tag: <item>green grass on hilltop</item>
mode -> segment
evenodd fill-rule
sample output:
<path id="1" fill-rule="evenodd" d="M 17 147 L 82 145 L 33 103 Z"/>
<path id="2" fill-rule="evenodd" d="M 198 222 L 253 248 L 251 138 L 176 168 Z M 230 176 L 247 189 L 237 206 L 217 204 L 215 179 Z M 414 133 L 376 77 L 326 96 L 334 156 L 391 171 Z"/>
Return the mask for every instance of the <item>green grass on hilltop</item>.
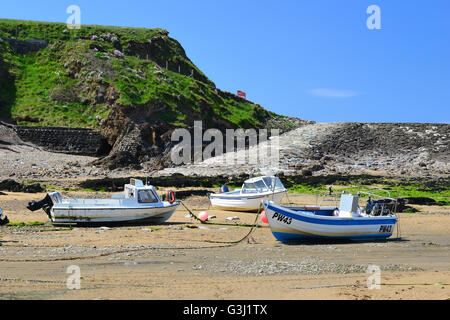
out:
<path id="1" fill-rule="evenodd" d="M 166 30 L 158 28 L 149 29 L 145 28 L 137 28 L 90 25 L 82 25 L 80 29 L 76 29 L 70 30 L 65 23 L 41 22 L 20 20 L 0 19 L 0 37 L 7 37 L 21 40 L 34 39 L 45 39 L 49 44 L 60 40 L 65 41 L 73 40 L 77 38 L 86 39 L 90 39 L 94 35 L 99 36 L 104 33 L 112 33 L 119 36 L 119 43 L 123 46 L 127 45 L 130 41 L 143 42 L 147 41 L 152 38 L 161 34 L 169 34 Z"/>

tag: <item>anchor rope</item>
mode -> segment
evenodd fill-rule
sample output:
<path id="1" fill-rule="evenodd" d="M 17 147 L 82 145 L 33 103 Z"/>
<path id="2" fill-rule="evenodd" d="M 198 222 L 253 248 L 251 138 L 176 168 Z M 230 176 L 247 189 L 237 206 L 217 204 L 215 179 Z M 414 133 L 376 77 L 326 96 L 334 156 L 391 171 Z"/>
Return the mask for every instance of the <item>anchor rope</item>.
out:
<path id="1" fill-rule="evenodd" d="M 288 204 L 291 205 L 292 203 L 290 200 L 289 196 L 288 195 L 288 190 L 286 193 L 286 197 L 288 201 Z"/>
<path id="2" fill-rule="evenodd" d="M 245 236 L 240 239 L 236 241 L 219 241 L 205 240 L 205 242 L 212 243 L 233 244 L 231 245 L 237 244 L 243 241 L 249 237 L 254 230 L 254 229 L 258 227 L 258 219 L 262 208 L 262 204 L 261 204 L 255 216 L 255 220 L 253 224 L 252 225 L 246 224 L 241 224 L 237 226 L 243 226 L 250 227 L 250 230 Z M 217 225 L 226 225 L 230 226 L 230 224 L 210 223 L 203 221 L 199 218 L 181 201 L 180 202 L 186 209 L 191 215 L 193 217 L 197 220 L 201 222 L 202 224 Z"/>

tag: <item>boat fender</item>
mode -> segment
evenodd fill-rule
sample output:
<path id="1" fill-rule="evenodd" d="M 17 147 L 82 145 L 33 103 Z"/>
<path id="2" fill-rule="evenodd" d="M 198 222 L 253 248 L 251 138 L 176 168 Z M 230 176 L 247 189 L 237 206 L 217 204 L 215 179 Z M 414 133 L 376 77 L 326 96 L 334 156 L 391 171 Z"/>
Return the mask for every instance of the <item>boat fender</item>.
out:
<path id="1" fill-rule="evenodd" d="M 220 189 L 220 193 L 224 193 L 229 192 L 229 189 L 227 185 L 223 185 Z"/>
<path id="2" fill-rule="evenodd" d="M 333 212 L 333 216 L 339 216 L 339 210 L 335 209 Z"/>
<path id="3" fill-rule="evenodd" d="M 171 190 L 168 190 L 166 194 L 166 198 L 169 203 L 172 204 L 174 203 L 176 199 L 175 196 L 175 192 Z"/>

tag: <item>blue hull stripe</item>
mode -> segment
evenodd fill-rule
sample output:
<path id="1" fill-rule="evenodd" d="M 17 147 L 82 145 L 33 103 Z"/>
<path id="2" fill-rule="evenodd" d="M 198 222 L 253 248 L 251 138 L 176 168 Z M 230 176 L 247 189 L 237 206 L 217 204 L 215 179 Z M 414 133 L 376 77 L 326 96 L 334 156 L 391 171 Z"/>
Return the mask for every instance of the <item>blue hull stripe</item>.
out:
<path id="1" fill-rule="evenodd" d="M 321 236 L 298 234 L 278 232 L 273 232 L 273 234 L 277 240 L 283 242 L 291 240 L 312 239 L 341 239 L 358 240 L 381 239 L 385 239 L 391 236 L 393 234 L 384 234 L 364 235 L 342 236 L 335 236 L 331 237 L 325 236 Z"/>
<path id="2" fill-rule="evenodd" d="M 247 197 L 241 197 L 243 198 L 239 197 L 240 198 L 236 197 L 227 197 L 227 198 L 211 196 L 211 198 L 225 200 L 244 200 L 257 199 L 266 197 L 264 196 L 260 196 L 251 198 Z"/>
<path id="3" fill-rule="evenodd" d="M 292 219 L 309 223 L 329 225 L 362 225 L 385 224 L 395 224 L 397 219 L 374 219 L 370 218 L 351 220 L 335 218 L 328 219 L 324 219 L 313 217 L 307 217 L 303 215 L 299 214 L 294 214 L 290 212 L 280 209 L 269 204 L 267 208 L 279 214 L 292 218 Z"/>

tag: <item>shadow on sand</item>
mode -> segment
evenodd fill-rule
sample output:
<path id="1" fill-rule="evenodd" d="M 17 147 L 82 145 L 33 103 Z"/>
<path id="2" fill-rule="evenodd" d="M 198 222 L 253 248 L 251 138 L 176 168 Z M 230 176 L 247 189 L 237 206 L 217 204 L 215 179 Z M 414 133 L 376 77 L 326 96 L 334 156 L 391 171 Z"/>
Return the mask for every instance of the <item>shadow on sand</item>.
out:
<path id="1" fill-rule="evenodd" d="M 85 228 L 114 227 L 130 227 L 135 226 L 133 227 L 146 226 L 152 226 L 157 227 L 162 226 L 181 225 L 185 225 L 190 223 L 178 222 L 170 222 L 156 223 L 148 221 L 137 221 L 135 222 L 108 222 L 86 223 L 56 223 L 51 225 L 58 227 L 78 227 Z"/>
<path id="2" fill-rule="evenodd" d="M 312 239 L 294 240 L 283 242 L 282 243 L 286 245 L 342 245 L 346 244 L 367 243 L 380 243 L 403 242 L 409 242 L 410 240 L 403 238 L 391 238 L 393 239 L 373 240 L 360 240 L 338 239 Z"/>

